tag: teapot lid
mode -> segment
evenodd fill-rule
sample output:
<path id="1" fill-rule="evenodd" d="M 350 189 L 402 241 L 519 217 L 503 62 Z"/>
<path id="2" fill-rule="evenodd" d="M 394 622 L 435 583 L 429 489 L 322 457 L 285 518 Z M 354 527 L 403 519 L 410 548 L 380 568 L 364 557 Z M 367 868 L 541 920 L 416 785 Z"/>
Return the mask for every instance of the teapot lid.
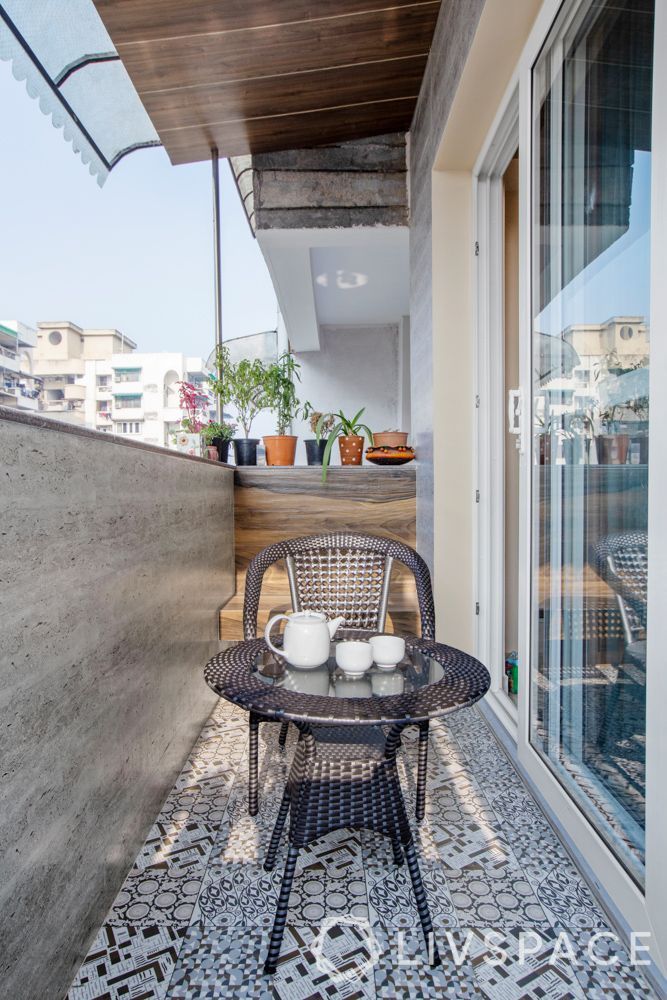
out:
<path id="1" fill-rule="evenodd" d="M 307 623 L 309 621 L 326 621 L 326 617 L 323 613 L 307 610 L 293 613 L 289 616 L 291 620 L 295 620 L 299 622 Z"/>

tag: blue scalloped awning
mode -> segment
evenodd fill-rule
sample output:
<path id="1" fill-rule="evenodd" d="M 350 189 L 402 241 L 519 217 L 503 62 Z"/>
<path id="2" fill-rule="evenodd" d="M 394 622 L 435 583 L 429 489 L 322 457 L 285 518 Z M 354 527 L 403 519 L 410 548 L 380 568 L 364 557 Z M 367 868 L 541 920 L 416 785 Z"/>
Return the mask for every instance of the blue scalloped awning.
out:
<path id="1" fill-rule="evenodd" d="M 14 77 L 25 82 L 29 95 L 38 100 L 42 111 L 51 116 L 54 126 L 63 130 L 64 136 L 101 185 L 117 162 L 128 153 L 143 147 L 161 145 L 158 136 L 91 0 L 5 0 L 0 6 L 0 60 L 11 61 Z"/>

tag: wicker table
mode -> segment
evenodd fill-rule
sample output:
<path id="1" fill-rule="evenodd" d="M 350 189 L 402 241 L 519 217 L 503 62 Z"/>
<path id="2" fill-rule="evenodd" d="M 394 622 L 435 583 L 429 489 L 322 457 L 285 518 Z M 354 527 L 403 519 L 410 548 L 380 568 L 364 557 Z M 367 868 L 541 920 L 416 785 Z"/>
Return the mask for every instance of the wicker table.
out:
<path id="1" fill-rule="evenodd" d="M 396 769 L 396 757 L 401 731 L 406 725 L 423 724 L 476 702 L 487 692 L 490 681 L 487 669 L 472 656 L 434 641 L 406 637 L 406 657 L 393 672 L 374 667 L 360 680 L 350 680 L 335 664 L 333 645 L 328 663 L 309 671 L 288 666 L 271 654 L 263 639 L 245 640 L 211 659 L 205 669 L 205 680 L 217 694 L 257 715 L 294 723 L 301 733 L 266 857 L 265 869 L 272 870 L 288 812 L 290 816 L 288 854 L 264 971 L 274 973 L 280 950 L 291 888 L 299 849 L 331 831 L 343 828 L 368 828 L 391 838 L 396 864 L 407 861 L 421 923 L 433 965 L 439 964 L 430 915 Z M 420 751 L 426 752 L 426 743 L 420 740 Z M 418 788 L 418 796 L 424 796 L 424 788 Z"/>

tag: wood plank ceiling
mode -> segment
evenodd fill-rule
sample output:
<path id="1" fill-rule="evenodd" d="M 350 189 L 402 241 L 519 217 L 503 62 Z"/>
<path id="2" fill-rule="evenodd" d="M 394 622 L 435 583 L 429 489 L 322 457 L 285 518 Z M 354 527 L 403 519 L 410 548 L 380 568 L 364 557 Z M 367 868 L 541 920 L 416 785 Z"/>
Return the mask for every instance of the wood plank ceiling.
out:
<path id="1" fill-rule="evenodd" d="M 214 145 L 222 157 L 327 144 L 409 129 L 440 5 L 438 0 L 239 0 L 93 0 L 173 164 L 208 159 Z"/>

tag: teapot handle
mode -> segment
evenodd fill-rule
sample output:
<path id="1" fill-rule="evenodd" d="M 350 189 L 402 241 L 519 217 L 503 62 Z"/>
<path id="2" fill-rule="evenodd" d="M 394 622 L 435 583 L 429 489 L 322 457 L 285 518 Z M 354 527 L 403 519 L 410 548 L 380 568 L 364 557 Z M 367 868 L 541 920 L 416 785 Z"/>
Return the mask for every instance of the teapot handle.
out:
<path id="1" fill-rule="evenodd" d="M 285 653 L 284 649 L 277 648 L 271 641 L 270 634 L 273 627 L 277 622 L 283 619 L 289 620 L 289 616 L 285 614 L 277 614 L 269 620 L 264 631 L 264 638 L 269 649 L 279 656 L 284 657 Z"/>

